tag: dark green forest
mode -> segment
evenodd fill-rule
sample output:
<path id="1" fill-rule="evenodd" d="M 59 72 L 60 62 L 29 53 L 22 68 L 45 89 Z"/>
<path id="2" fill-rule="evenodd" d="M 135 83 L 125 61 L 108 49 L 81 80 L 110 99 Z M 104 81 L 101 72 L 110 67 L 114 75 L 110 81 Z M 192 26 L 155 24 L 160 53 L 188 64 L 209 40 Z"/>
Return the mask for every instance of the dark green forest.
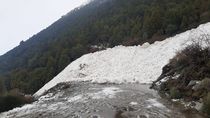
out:
<path id="1" fill-rule="evenodd" d="M 70 12 L 44 30 L 25 41 L 20 42 L 20 45 L 0 57 L 0 95 L 2 95 L 10 90 L 18 88 L 21 92 L 30 94 L 34 93 L 66 67 L 70 63 L 84 54 L 100 50 L 118 45 L 126 45 L 124 46 L 138 45 L 147 42 L 153 43 L 154 41 L 166 39 L 165 38 L 198 26 L 199 25 L 210 21 L 210 0 L 94 0 L 87 4 Z"/>

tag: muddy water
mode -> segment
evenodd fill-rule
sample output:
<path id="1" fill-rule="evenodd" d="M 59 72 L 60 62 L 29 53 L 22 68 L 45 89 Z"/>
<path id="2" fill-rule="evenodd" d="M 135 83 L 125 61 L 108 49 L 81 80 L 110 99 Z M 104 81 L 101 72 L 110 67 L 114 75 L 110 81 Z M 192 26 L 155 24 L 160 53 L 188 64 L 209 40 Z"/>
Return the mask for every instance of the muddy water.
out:
<path id="1" fill-rule="evenodd" d="M 192 111 L 185 112 L 178 106 L 173 104 L 165 99 L 161 99 L 159 95 L 154 91 L 149 89 L 149 85 L 131 84 L 115 85 L 117 84 L 94 84 L 86 82 L 71 82 L 73 83 L 63 84 L 58 86 L 51 90 L 37 101 L 32 104 L 24 106 L 21 108 L 17 108 L 8 112 L 0 114 L 0 118 L 203 118 L 196 112 L 190 112 Z"/>

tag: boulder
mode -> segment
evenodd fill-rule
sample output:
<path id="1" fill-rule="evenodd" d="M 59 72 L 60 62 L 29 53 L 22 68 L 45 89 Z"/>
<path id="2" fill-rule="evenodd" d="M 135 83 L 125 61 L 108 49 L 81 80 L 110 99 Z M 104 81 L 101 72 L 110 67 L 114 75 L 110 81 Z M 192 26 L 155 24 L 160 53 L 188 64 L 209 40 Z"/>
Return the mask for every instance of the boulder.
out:
<path id="1" fill-rule="evenodd" d="M 197 91 L 203 88 L 200 81 L 195 82 L 197 83 L 191 88 L 195 91 Z"/>
<path id="2" fill-rule="evenodd" d="M 197 81 L 193 80 L 191 80 L 187 86 L 190 87 L 194 86 L 195 84 L 196 86 Z"/>

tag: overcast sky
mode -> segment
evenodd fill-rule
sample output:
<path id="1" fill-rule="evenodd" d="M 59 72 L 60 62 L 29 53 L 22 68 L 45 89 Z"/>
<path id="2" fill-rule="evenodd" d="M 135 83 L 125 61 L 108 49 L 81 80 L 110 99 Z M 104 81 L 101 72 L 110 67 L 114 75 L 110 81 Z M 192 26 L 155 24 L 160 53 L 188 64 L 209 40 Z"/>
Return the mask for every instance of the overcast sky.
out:
<path id="1" fill-rule="evenodd" d="M 0 55 L 1 55 L 18 45 L 21 40 L 26 40 L 30 37 L 37 33 L 51 24 L 67 13 L 71 10 L 87 2 L 87 0 L 0 0 Z"/>

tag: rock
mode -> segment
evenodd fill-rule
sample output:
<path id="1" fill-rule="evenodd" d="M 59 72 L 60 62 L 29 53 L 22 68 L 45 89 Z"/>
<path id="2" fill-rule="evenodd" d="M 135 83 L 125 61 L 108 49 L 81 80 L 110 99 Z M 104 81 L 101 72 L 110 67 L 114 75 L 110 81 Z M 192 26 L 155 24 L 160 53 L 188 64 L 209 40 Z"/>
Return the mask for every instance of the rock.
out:
<path id="1" fill-rule="evenodd" d="M 199 81 L 195 82 L 197 83 L 191 88 L 195 91 L 199 91 L 198 90 L 202 89 L 201 82 Z"/>
<path id="2" fill-rule="evenodd" d="M 191 80 L 187 86 L 190 87 L 194 86 L 195 84 L 196 86 L 197 81 L 193 80 Z"/>
<path id="3" fill-rule="evenodd" d="M 203 103 L 197 102 L 194 103 L 196 104 L 194 108 L 197 110 L 201 110 L 201 109 L 203 105 Z"/>

